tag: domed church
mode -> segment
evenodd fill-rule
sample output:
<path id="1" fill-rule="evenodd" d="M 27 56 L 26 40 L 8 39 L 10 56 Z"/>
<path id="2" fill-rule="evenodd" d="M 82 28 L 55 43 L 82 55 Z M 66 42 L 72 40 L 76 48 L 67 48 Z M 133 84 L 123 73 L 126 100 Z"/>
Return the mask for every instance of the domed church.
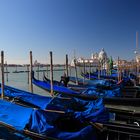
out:
<path id="1" fill-rule="evenodd" d="M 82 66 L 84 63 L 89 64 L 99 65 L 99 63 L 103 66 L 104 65 L 105 67 L 108 61 L 108 57 L 107 54 L 104 49 L 103 47 L 99 53 L 92 53 L 92 54 L 90 59 L 85 59 L 82 57 L 77 58 L 76 60 L 76 64 L 80 66 Z M 74 58 L 71 63 L 71 66 L 74 66 Z"/>

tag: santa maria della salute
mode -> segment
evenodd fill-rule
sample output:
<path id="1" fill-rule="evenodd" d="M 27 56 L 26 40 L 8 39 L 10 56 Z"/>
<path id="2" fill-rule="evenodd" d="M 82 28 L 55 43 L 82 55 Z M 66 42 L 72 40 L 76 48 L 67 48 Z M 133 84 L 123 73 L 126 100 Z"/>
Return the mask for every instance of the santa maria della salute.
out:
<path id="1" fill-rule="evenodd" d="M 102 63 L 106 64 L 108 62 L 109 58 L 107 55 L 107 54 L 104 49 L 103 47 L 99 53 L 92 53 L 91 58 L 88 58 L 86 59 L 82 57 L 76 58 L 73 59 L 71 63 L 71 66 L 74 66 L 74 63 L 76 63 L 76 65 L 82 66 L 86 63 L 88 65 L 92 64 L 92 65 L 96 66 L 100 64 L 98 63 Z"/>

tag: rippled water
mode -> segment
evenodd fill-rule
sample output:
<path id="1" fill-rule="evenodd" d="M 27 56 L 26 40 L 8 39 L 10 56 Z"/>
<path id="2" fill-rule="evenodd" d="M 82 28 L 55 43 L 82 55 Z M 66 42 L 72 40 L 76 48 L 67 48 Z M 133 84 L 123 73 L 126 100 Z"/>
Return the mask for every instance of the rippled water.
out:
<path id="1" fill-rule="evenodd" d="M 9 73 L 7 73 L 9 74 L 5 73 L 5 83 L 6 85 L 14 87 L 20 89 L 28 91 L 30 91 L 30 86 L 28 82 L 28 72 L 14 73 L 14 71 L 25 71 L 28 69 L 25 67 L 16 67 L 18 68 L 13 67 L 9 67 L 7 68 Z M 48 95 L 50 94 L 45 91 L 33 85 L 33 89 L 34 93 L 40 94 L 43 95 Z M 35 67 L 33 68 L 35 72 L 35 76 L 38 80 L 38 77 L 41 81 L 43 78 L 43 74 L 46 74 L 47 76 L 47 73 L 43 72 L 37 72 L 35 71 L 39 68 Z M 59 79 L 57 78 L 59 78 L 58 75 L 64 72 L 62 71 L 58 71 L 54 73 L 55 78 Z M 39 69 L 43 70 L 44 69 L 45 71 L 45 67 Z M 49 71 L 48 73 L 49 76 Z M 1 79 L 1 75 L 0 77 Z"/>

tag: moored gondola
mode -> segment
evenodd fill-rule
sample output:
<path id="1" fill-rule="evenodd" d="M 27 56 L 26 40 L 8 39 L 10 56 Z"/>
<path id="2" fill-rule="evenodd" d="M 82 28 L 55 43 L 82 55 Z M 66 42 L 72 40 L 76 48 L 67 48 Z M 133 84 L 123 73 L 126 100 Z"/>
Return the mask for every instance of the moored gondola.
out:
<path id="1" fill-rule="evenodd" d="M 78 138 L 85 140 L 86 138 L 90 139 L 94 139 L 92 138 L 95 137 L 94 130 L 91 125 L 86 125 L 79 121 L 75 119 L 74 120 L 68 117 L 68 119 L 67 121 L 67 116 L 64 115 L 66 114 L 60 114 L 53 112 L 48 112 L 41 110 L 34 110 L 34 109 L 21 106 L 2 100 L 0 100 L 0 104 L 1 108 L 0 113 L 0 118 L 1 124 L 5 125 L 5 126 L 10 128 L 13 129 L 13 130 L 23 134 L 29 135 L 32 137 L 34 137 L 40 139 L 65 139 L 80 139 Z M 72 128 L 73 122 L 79 124 L 76 126 L 75 124 Z M 71 123 L 71 128 L 69 126 Z M 66 124 L 70 123 L 67 125 Z M 64 129 L 63 127 L 64 125 Z"/>

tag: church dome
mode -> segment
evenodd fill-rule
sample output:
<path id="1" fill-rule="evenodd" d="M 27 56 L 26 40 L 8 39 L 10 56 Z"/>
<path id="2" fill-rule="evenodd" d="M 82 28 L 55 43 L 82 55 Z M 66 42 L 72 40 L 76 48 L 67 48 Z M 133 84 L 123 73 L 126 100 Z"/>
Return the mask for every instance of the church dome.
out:
<path id="1" fill-rule="evenodd" d="M 136 62 L 139 63 L 140 61 L 140 55 L 137 55 L 136 58 Z"/>
<path id="2" fill-rule="evenodd" d="M 98 55 L 99 60 L 107 60 L 107 54 L 104 50 L 104 48 L 102 48 L 102 49 L 99 53 L 99 57 Z"/>

